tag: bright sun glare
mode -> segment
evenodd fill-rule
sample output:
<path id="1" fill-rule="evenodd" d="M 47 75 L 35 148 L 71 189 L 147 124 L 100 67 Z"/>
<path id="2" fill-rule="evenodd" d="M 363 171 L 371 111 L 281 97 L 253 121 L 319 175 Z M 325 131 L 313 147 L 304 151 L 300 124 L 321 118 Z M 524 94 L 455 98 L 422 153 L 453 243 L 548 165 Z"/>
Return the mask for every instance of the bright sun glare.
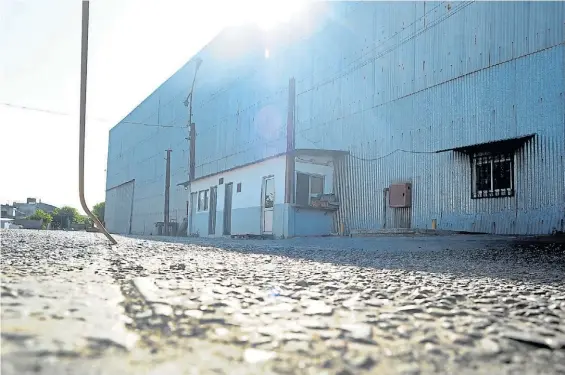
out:
<path id="1" fill-rule="evenodd" d="M 300 11 L 308 0 L 246 0 L 248 1 L 237 2 L 242 8 L 244 15 L 238 19 L 237 23 L 254 23 L 264 30 L 269 30 L 275 28 L 280 24 L 289 21 L 291 17 Z"/>

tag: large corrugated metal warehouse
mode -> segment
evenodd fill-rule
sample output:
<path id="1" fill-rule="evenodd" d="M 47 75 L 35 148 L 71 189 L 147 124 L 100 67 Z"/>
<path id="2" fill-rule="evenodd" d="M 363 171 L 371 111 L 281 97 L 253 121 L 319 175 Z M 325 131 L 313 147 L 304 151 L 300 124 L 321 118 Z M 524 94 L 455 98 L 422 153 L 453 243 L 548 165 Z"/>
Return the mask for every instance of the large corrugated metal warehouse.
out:
<path id="1" fill-rule="evenodd" d="M 227 29 L 173 75 L 110 131 L 107 173 L 106 224 L 111 233 L 197 235 L 205 236 L 260 234 L 286 237 L 400 228 L 428 228 L 506 234 L 547 234 L 565 229 L 565 2 L 417 2 L 332 2 L 311 4 L 291 21 L 267 33 L 250 26 Z M 169 174 L 165 150 L 171 150 Z"/>

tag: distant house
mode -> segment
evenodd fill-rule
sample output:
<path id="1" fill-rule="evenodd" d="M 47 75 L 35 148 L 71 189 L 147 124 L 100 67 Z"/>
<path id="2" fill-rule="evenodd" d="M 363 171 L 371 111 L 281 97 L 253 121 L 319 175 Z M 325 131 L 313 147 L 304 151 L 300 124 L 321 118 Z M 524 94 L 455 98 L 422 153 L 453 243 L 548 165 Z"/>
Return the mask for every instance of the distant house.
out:
<path id="1" fill-rule="evenodd" d="M 43 203 L 40 201 L 38 202 L 36 198 L 27 198 L 26 203 L 20 203 L 14 202 L 12 206 L 16 210 L 14 218 L 18 219 L 27 217 L 33 215 L 37 210 L 41 210 L 47 213 L 52 213 L 57 207 L 49 204 Z"/>
<path id="2" fill-rule="evenodd" d="M 0 217 L 4 219 L 14 219 L 17 217 L 23 217 L 23 213 L 17 209 L 17 208 L 12 205 L 6 204 L 2 204 L 1 207 Z"/>
<path id="3" fill-rule="evenodd" d="M 2 204 L 1 207 L 0 216 L 1 218 L 12 219 L 15 217 L 15 213 L 16 211 L 15 207 L 11 206 L 6 204 L 7 205 Z"/>

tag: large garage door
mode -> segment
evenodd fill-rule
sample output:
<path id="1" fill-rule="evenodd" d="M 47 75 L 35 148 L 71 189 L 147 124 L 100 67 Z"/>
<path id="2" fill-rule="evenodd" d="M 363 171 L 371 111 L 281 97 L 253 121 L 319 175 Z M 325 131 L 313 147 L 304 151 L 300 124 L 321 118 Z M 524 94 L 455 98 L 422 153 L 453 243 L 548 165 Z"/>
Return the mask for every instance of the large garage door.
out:
<path id="1" fill-rule="evenodd" d="M 131 230 L 134 189 L 135 180 L 133 180 L 117 186 L 106 191 L 105 213 L 104 217 L 106 228 L 110 233 L 123 234 L 131 234 Z"/>

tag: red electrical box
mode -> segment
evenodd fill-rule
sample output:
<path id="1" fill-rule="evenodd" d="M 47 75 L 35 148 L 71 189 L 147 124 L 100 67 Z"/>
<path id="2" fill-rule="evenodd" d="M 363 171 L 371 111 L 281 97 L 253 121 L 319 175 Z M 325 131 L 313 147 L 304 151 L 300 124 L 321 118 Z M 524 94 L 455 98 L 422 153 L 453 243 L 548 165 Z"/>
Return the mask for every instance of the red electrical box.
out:
<path id="1" fill-rule="evenodd" d="M 398 184 L 391 184 L 389 188 L 389 206 L 393 208 L 411 207 L 411 183 L 400 183 Z"/>

